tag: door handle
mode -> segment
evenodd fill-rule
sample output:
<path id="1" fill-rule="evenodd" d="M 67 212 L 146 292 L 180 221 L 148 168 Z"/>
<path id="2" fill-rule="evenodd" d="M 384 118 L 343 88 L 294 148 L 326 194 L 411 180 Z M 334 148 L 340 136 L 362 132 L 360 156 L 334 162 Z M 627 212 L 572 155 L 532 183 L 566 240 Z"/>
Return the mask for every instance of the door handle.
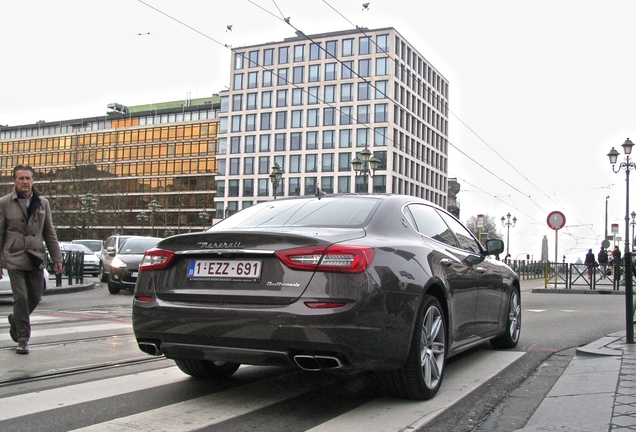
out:
<path id="1" fill-rule="evenodd" d="M 480 267 L 476 267 L 475 270 L 482 274 L 486 272 L 488 270 L 484 267 L 478 266 Z"/>

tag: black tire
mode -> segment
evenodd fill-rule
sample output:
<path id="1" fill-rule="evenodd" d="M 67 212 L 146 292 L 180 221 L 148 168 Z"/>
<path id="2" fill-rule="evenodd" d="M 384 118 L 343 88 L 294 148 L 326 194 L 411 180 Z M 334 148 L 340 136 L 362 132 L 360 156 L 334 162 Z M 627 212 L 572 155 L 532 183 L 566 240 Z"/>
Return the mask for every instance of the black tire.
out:
<path id="1" fill-rule="evenodd" d="M 113 286 L 109 281 L 108 286 L 108 290 L 110 294 L 118 294 L 120 291 L 120 289 L 121 288 Z"/>
<path id="2" fill-rule="evenodd" d="M 386 389 L 392 395 L 400 398 L 418 400 L 428 400 L 435 396 L 441 385 L 444 373 L 446 360 L 447 334 L 446 320 L 441 305 L 435 297 L 425 295 L 421 304 L 412 338 L 410 351 L 406 362 L 402 368 L 398 370 L 384 373 L 384 381 Z"/>
<path id="3" fill-rule="evenodd" d="M 516 347 L 520 338 L 521 324 L 521 312 L 520 295 L 518 289 L 513 288 L 508 303 L 508 314 L 505 331 L 503 334 L 491 340 L 490 342 L 494 349 L 508 349 Z"/>
<path id="4" fill-rule="evenodd" d="M 100 266 L 100 270 L 99 275 L 100 282 L 108 282 L 108 278 L 109 279 L 107 274 L 105 274 L 103 266 Z"/>
<path id="5" fill-rule="evenodd" d="M 230 377 L 237 371 L 241 364 L 226 362 L 216 362 L 208 360 L 194 359 L 174 359 L 175 362 L 179 369 L 186 374 L 196 378 L 209 379 L 222 379 Z"/>

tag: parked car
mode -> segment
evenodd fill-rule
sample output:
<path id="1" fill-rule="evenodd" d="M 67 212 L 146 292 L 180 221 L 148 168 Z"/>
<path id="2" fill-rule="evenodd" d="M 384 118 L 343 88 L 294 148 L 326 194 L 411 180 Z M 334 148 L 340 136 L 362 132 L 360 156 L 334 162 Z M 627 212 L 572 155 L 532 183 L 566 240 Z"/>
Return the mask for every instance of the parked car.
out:
<path id="1" fill-rule="evenodd" d="M 109 237 L 108 237 L 104 243 L 100 256 L 100 270 L 99 277 L 101 282 L 108 282 L 111 266 L 111 262 L 118 252 L 121 247 L 130 236 L 114 235 Z"/>
<path id="2" fill-rule="evenodd" d="M 133 291 L 138 277 L 138 269 L 145 252 L 156 245 L 162 238 L 150 237 L 132 236 L 127 239 L 111 262 L 110 273 L 108 283 L 108 289 L 111 294 L 117 294 L 123 289 Z"/>
<path id="3" fill-rule="evenodd" d="M 0 280 L 0 303 L 5 304 L 11 304 L 13 301 L 13 296 L 10 283 L 10 278 L 7 270 L 3 268 L 3 276 Z M 49 272 L 44 268 L 44 277 L 45 291 L 49 286 Z"/>
<path id="4" fill-rule="evenodd" d="M 491 239 L 483 246 L 455 217 L 433 203 L 411 196 L 385 194 L 379 195 L 342 195 L 290 198 L 260 203 L 236 213 L 203 232 L 183 234 L 165 239 L 144 255 L 133 299 L 133 329 L 141 351 L 173 359 L 184 373 L 201 378 L 224 378 L 233 374 L 241 364 L 294 366 L 311 371 L 366 370 L 378 372 L 390 394 L 400 397 L 421 400 L 434 397 L 442 382 L 447 358 L 489 340 L 495 348 L 515 348 L 521 334 L 520 282 L 516 274 L 506 265 L 490 256 L 504 252 L 503 240 Z"/>
<path id="5" fill-rule="evenodd" d="M 100 261 L 94 254 L 87 246 L 81 244 L 77 244 L 66 242 L 60 242 L 60 247 L 62 251 L 72 251 L 81 252 L 84 254 L 83 259 L 83 274 L 90 274 L 96 277 L 99 275 L 100 267 Z"/>
<path id="6" fill-rule="evenodd" d="M 93 253 L 97 258 L 101 260 L 101 252 L 104 243 L 103 240 L 97 239 L 76 239 L 71 241 L 71 243 L 78 244 L 82 244 L 88 247 Z"/>

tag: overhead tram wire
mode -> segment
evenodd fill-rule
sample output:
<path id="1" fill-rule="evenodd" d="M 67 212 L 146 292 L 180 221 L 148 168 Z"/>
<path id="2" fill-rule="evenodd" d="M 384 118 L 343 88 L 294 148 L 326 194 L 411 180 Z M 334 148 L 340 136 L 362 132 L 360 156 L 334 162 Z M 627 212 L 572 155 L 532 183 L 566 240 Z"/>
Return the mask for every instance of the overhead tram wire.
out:
<path id="1" fill-rule="evenodd" d="M 439 95 L 428 86 L 418 80 L 416 75 L 414 75 L 414 83 L 420 87 L 416 93 L 420 94 L 422 89 L 434 98 L 451 114 L 456 118 L 472 133 L 476 136 L 503 160 L 509 165 L 530 184 L 542 193 L 544 193 L 524 176 L 505 159 L 498 153 L 460 118 L 448 108 L 446 101 L 442 99 Z M 527 197 L 531 197 L 527 194 L 522 192 L 517 188 L 509 184 L 489 170 L 488 170 L 480 163 L 466 153 L 462 151 L 455 145 L 451 142 L 447 141 L 448 144 L 462 153 L 463 155 L 499 180 L 502 181 L 516 191 Z M 334 7 L 325 0 L 322 1 L 355 28 L 370 39 L 377 49 L 379 48 L 376 42 L 365 32 L 364 28 L 355 24 Z M 387 56 L 395 62 L 400 60 L 386 51 Z M 399 103 L 392 98 L 388 96 L 387 97 L 397 105 L 405 109 L 403 105 Z M 543 211 L 539 205 L 533 201 L 538 208 Z"/>
<path id="2" fill-rule="evenodd" d="M 549 196 L 542 191 L 500 154 L 482 138 L 456 114 L 446 106 L 446 101 L 440 98 L 438 94 L 434 92 L 427 86 L 417 80 L 413 81 L 421 86 L 428 93 L 442 104 L 447 111 L 451 114 L 459 121 L 474 135 L 501 159 L 520 175 L 525 180 L 539 191 L 545 194 L 549 199 Z M 339 11 L 325 0 L 322 1 L 355 28 L 359 30 L 366 36 L 368 36 L 365 32 L 363 27 L 356 25 Z M 387 53 L 394 61 L 399 60 Z M 372 43 L 377 47 L 377 43 L 371 39 Z"/>
<path id="3" fill-rule="evenodd" d="M 142 0 L 137 0 L 141 3 L 183 26 L 212 41 L 236 54 L 242 55 L 245 61 L 249 61 L 242 52 L 239 52 L 229 45 L 221 42 L 202 32 L 195 28 L 149 4 Z M 328 102 L 324 101 L 321 97 L 316 97 L 317 100 L 322 103 L 342 114 L 341 110 L 337 107 Z M 269 69 L 263 65 L 256 63 L 258 67 L 265 71 L 270 71 L 274 77 L 281 78 L 273 69 Z M 287 83 L 296 88 L 302 90 L 305 94 L 309 95 L 308 91 L 294 83 L 291 82 L 285 79 Z M 351 115 L 350 118 L 358 124 L 363 125 L 366 129 L 371 130 L 370 127 L 362 123 L 357 122 L 357 118 Z M 268 13 L 272 13 L 249 0 L 248 1 Z M 289 19 L 287 18 L 282 20 L 288 23 Z M 271 14 L 276 18 L 278 19 L 277 15 Z M 387 135 L 387 140 L 392 141 Z"/>
<path id="4" fill-rule="evenodd" d="M 511 204 L 501 199 L 501 196 L 497 196 L 464 179 L 458 178 L 459 179 L 466 184 L 493 198 L 498 201 L 506 205 L 510 205 Z M 538 220 L 532 216 L 520 209 L 517 205 L 513 205 L 513 208 L 518 212 L 522 214 L 527 217 L 531 220 L 539 224 L 544 224 L 544 222 Z"/>
<path id="5" fill-rule="evenodd" d="M 463 151 L 451 143 L 448 143 L 459 152 L 464 155 L 484 170 L 500 181 L 519 193 L 523 196 L 530 199 L 530 197 L 514 186 L 509 183 L 504 179 L 500 177 L 475 160 L 469 156 Z M 539 209 L 539 210 L 544 211 L 537 203 L 531 200 Z"/>
<path id="6" fill-rule="evenodd" d="M 502 160 L 508 165 L 533 187 L 561 209 L 566 210 L 550 196 L 533 183 L 528 177 L 523 174 L 506 159 L 500 154 L 455 113 L 448 108 L 446 101 L 442 98 L 428 86 L 416 79 L 412 81 L 420 86 L 419 92 L 422 88 L 442 105 L 447 112 L 455 118 Z M 322 1 L 351 25 L 367 37 L 363 27 L 356 25 L 327 1 L 327 0 Z M 531 199 L 531 195 L 523 193 L 521 194 L 528 198 L 542 211 L 544 211 L 535 201 Z M 475 163 L 481 166 L 479 163 L 462 151 L 463 155 Z M 459 151 L 458 147 L 448 141 L 448 144 Z M 395 61 L 400 61 L 388 53 L 386 54 Z M 377 48 L 377 45 L 371 37 L 370 39 Z M 418 78 L 415 74 L 413 78 Z M 517 191 L 518 189 L 513 187 Z"/>
<path id="7" fill-rule="evenodd" d="M 285 18 L 283 13 L 278 9 L 281 14 L 284 18 L 280 18 L 275 14 L 250 0 L 247 1 L 275 18 L 284 22 L 292 28 L 299 37 L 303 37 L 318 47 L 324 54 L 329 54 L 322 44 L 317 42 L 301 30 L 293 25 L 289 17 Z M 395 105 L 406 111 L 408 111 L 404 105 L 388 95 L 383 91 L 378 89 L 373 82 L 362 76 L 339 59 L 333 56 L 333 60 L 349 70 L 354 75 L 366 83 L 378 93 L 382 95 L 384 99 L 391 101 Z M 417 157 L 417 154 L 412 151 L 407 150 L 404 145 L 395 146 L 395 142 L 388 134 L 385 138 L 387 142 L 393 144 L 393 147 L 399 149 L 404 153 L 411 156 Z M 373 129 L 365 123 L 359 123 L 357 118 L 353 115 L 349 115 L 350 118 L 363 128 L 373 132 Z M 334 106 L 327 102 L 320 100 L 321 102 L 334 109 L 342 115 L 342 111 L 336 106 Z M 432 164 L 427 160 L 421 159 L 422 161 L 447 174 L 447 171 L 444 171 L 437 166 Z M 395 61 L 388 51 L 382 50 L 386 57 Z M 380 48 L 370 36 L 369 41 L 374 44 L 376 48 Z M 295 87 L 302 89 L 305 93 L 309 93 L 297 85 L 291 84 Z M 356 28 L 366 35 L 360 28 Z M 261 66 L 266 71 L 267 69 Z"/>
<path id="8" fill-rule="evenodd" d="M 141 3 L 156 11 L 170 19 L 199 34 L 236 54 L 241 54 L 244 60 L 249 61 L 244 54 L 237 51 L 229 45 L 220 42 L 208 35 L 191 26 L 163 11 L 153 6 L 142 0 L 137 0 Z M 346 114 L 352 121 L 372 132 L 372 128 L 364 123 L 359 123 L 357 118 L 355 116 Z M 316 99 L 341 114 L 343 114 L 339 108 L 324 100 L 318 97 Z M 275 72 L 256 62 L 256 66 L 266 71 L 271 71 L 273 76 L 280 79 L 280 76 Z M 286 82 L 296 88 L 302 90 L 305 94 L 309 95 L 308 91 L 294 83 L 290 82 L 286 78 Z M 249 2 L 278 19 L 276 15 L 256 4 L 252 1 L 248 0 Z M 309 40 L 316 43 L 303 32 L 292 26 L 296 30 Z M 283 18 L 281 20 L 291 26 L 290 22 L 290 18 Z M 376 88 L 365 78 L 359 76 L 356 72 L 352 70 L 353 73 L 362 78 L 374 88 Z M 393 142 L 390 136 L 385 136 L 388 142 Z M 315 44 L 318 46 L 326 53 L 326 51 L 321 44 Z M 387 99 L 392 100 L 383 92 L 381 93 L 387 97 Z M 342 62 L 337 59 L 333 59 L 335 60 L 342 64 Z M 406 150 L 402 150 L 406 153 L 409 154 Z"/>
<path id="9" fill-rule="evenodd" d="M 327 55 L 329 54 L 328 52 L 321 43 L 317 42 L 300 29 L 291 24 L 291 19 L 287 17 L 280 18 L 274 14 L 251 0 L 246 0 L 250 3 L 277 19 L 282 21 L 291 27 L 299 37 L 303 37 L 318 47 L 321 51 Z M 342 66 L 347 68 L 351 73 L 368 84 L 378 93 L 382 95 L 388 100 L 401 107 L 407 109 L 401 104 L 400 104 L 384 92 L 380 90 L 370 81 L 365 77 L 359 75 L 359 73 L 352 69 L 341 60 L 334 57 L 333 60 Z M 372 129 L 364 123 L 358 123 L 357 122 L 357 117 L 351 116 L 350 117 L 363 127 L 371 131 Z M 323 100 L 319 100 L 330 107 L 335 109 L 342 114 L 339 108 Z M 295 84 L 291 83 L 295 87 L 301 89 L 307 94 L 309 93 Z M 386 137 L 389 142 L 394 142 L 389 136 Z M 388 57 L 390 57 L 389 52 L 383 51 Z M 412 152 L 410 153 L 404 150 L 404 152 L 413 156 Z M 282 16 L 284 16 L 280 10 L 279 10 Z M 261 66 L 263 69 L 267 69 Z"/>
<path id="10" fill-rule="evenodd" d="M 232 46 L 223 43 L 178 19 L 142 0 L 137 0 L 141 3 L 194 32 L 235 53 L 243 55 L 243 59 L 249 60 L 245 58 L 244 53 L 237 52 Z M 280 18 L 266 9 L 250 0 L 248 0 L 250 3 L 276 18 L 284 22 L 294 29 L 299 34 L 318 46 L 323 52 L 327 53 L 326 49 L 321 44 L 317 43 L 303 32 L 291 24 L 290 18 Z M 475 160 L 449 141 L 447 143 L 462 153 L 465 157 L 477 164 L 492 175 L 523 195 L 527 196 L 518 189 L 497 176 Z M 420 85 L 435 98 L 452 114 L 461 121 L 462 120 L 449 110 L 446 103 L 434 92 L 426 86 Z M 361 27 L 356 26 L 328 3 L 323 0 L 330 7 L 362 33 L 366 35 Z M 380 92 L 389 100 L 402 109 L 407 109 L 402 104 L 383 92 Z M 341 111 L 338 107 L 331 104 L 318 97 L 317 100 L 331 108 L 333 108 L 342 115 Z M 352 70 L 354 74 L 368 84 L 377 91 L 380 91 L 365 77 L 360 76 L 357 72 Z M 371 127 L 364 123 L 359 123 L 356 117 L 352 115 L 347 115 L 358 124 L 372 132 Z M 268 69 L 264 66 L 260 64 L 255 64 L 260 68 L 267 71 L 271 71 L 273 76 L 280 78 L 280 76 L 273 70 Z M 309 94 L 305 89 L 293 83 L 287 82 L 287 83 L 298 89 L 302 90 L 305 94 Z M 398 146 L 403 152 L 412 156 L 416 156 L 413 152 L 409 152 L 401 146 Z M 387 142 L 395 144 L 394 140 L 389 136 L 385 136 Z M 384 52 L 387 56 L 395 61 L 396 59 L 388 52 Z M 342 65 L 344 64 L 340 59 L 334 58 L 335 61 Z M 377 46 L 373 38 L 368 38 L 372 43 Z M 274 2 L 274 3 L 282 16 L 282 12 Z M 429 163 L 428 160 L 423 162 Z M 415 82 L 420 82 L 416 79 Z"/>
<path id="11" fill-rule="evenodd" d="M 152 5 L 151 5 L 143 0 L 138 0 L 139 2 L 161 14 L 174 21 L 185 27 L 206 38 L 225 48 L 227 48 L 233 51 L 233 48 L 229 45 L 223 43 L 219 41 L 193 27 L 166 13 Z"/>
<path id="12" fill-rule="evenodd" d="M 137 0 L 141 3 L 183 26 L 229 50 L 236 54 L 241 54 L 246 61 L 250 60 L 245 58 L 244 53 L 240 53 L 231 46 L 223 43 L 163 11 L 149 4 L 143 0 Z M 266 9 L 250 0 L 247 1 L 267 13 L 291 26 L 293 29 L 310 41 L 317 45 L 323 52 L 327 53 L 326 49 L 309 37 L 303 32 L 292 25 L 289 18 L 280 18 Z M 373 131 L 371 127 L 364 123 L 359 123 L 357 118 L 353 115 L 346 115 L 358 125 L 370 131 Z M 341 114 L 343 113 L 338 107 L 331 104 L 318 97 L 317 100 Z M 378 92 L 379 90 L 368 80 L 349 68 L 356 76 L 368 84 Z M 407 109 L 384 92 L 379 92 L 384 96 L 402 109 Z M 274 77 L 281 78 L 273 69 L 271 70 L 258 63 L 255 65 L 266 71 L 271 71 Z M 305 94 L 309 94 L 305 89 L 287 80 L 287 83 L 298 89 L 302 90 Z M 418 156 L 412 152 L 407 151 L 402 145 L 396 148 L 398 148 L 406 154 L 413 156 Z M 388 134 L 385 138 L 389 143 L 396 144 Z M 429 161 L 423 161 L 436 168 L 440 170 L 439 166 L 431 165 Z M 335 61 L 343 65 L 341 60 L 334 58 Z M 386 52 L 388 58 L 391 58 L 390 53 Z"/>
<path id="13" fill-rule="evenodd" d="M 153 6 L 141 0 L 137 1 L 160 13 L 170 19 L 201 35 L 223 47 L 229 49 L 234 53 L 243 55 L 244 60 L 250 61 L 245 58 L 244 54 L 236 52 L 233 47 L 222 43 L 193 27 Z M 294 29 L 297 33 L 302 35 L 317 46 L 324 52 L 327 53 L 326 49 L 312 39 L 299 29 L 292 25 L 289 18 L 280 19 Z M 467 158 L 476 163 L 492 175 L 501 180 L 517 191 L 521 193 L 518 189 L 506 182 L 484 167 L 475 160 L 466 154 L 462 152 Z M 371 87 L 378 91 L 378 89 L 364 77 L 360 76 L 356 71 L 351 71 L 365 82 L 369 83 Z M 339 108 L 319 98 L 319 101 L 334 109 L 341 114 L 342 114 Z M 405 107 L 389 96 L 382 92 L 382 94 L 396 105 L 405 109 Z M 249 2 L 276 18 L 279 19 L 276 15 L 256 4 L 252 1 L 248 0 Z M 293 83 L 289 83 L 294 87 L 299 89 L 308 94 L 305 89 Z M 391 137 L 386 136 L 387 141 L 393 144 L 396 144 Z M 264 70 L 269 70 L 264 65 L 258 64 L 256 65 Z M 360 124 L 354 116 L 348 116 L 358 124 Z M 363 123 L 363 127 L 371 131 L 371 127 Z M 271 70 L 273 76 L 280 78 L 278 74 Z M 344 65 L 341 60 L 334 58 L 339 64 Z M 447 142 L 452 146 L 461 152 L 458 148 L 448 141 Z M 276 6 L 282 16 L 282 11 Z M 392 58 L 387 51 L 387 57 Z M 368 38 L 374 43 L 373 38 Z M 402 149 L 406 154 L 410 153 Z M 438 96 L 433 93 L 436 98 Z"/>

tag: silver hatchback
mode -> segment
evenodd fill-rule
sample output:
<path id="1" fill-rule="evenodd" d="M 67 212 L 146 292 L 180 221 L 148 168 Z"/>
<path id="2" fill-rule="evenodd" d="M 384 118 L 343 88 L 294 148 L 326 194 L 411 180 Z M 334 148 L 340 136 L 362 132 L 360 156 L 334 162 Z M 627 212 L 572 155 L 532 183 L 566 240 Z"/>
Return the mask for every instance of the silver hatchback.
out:
<path id="1" fill-rule="evenodd" d="M 112 261 L 124 244 L 131 236 L 114 235 L 107 238 L 101 250 L 101 254 L 100 259 L 101 259 L 99 277 L 101 282 L 108 282 L 110 274 Z"/>

